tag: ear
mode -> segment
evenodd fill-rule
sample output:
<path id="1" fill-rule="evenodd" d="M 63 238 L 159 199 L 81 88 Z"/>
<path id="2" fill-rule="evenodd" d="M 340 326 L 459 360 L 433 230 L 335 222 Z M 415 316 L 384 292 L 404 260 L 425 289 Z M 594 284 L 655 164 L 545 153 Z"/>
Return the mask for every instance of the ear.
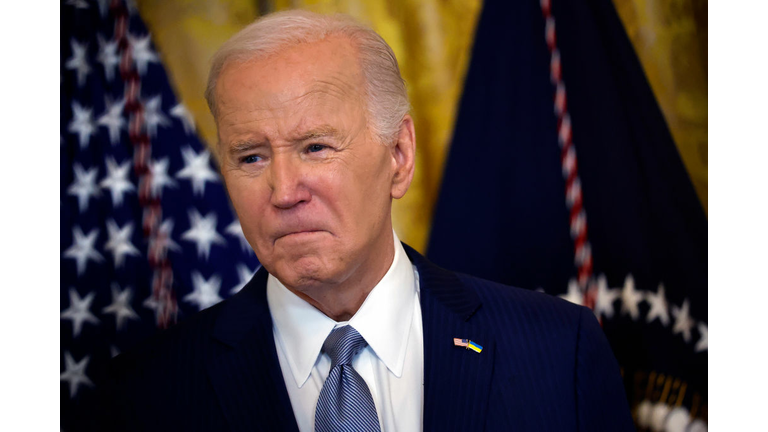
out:
<path id="1" fill-rule="evenodd" d="M 401 122 L 396 142 L 390 148 L 392 159 L 393 174 L 391 188 L 391 198 L 398 199 L 404 196 L 409 187 L 414 175 L 416 144 L 414 124 L 411 116 L 407 113 Z"/>

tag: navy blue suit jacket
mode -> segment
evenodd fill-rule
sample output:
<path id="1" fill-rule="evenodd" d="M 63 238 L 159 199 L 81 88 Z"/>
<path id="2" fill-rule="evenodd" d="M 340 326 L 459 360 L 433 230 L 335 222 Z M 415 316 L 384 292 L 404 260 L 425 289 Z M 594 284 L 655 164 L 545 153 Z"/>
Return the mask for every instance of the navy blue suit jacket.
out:
<path id="1" fill-rule="evenodd" d="M 593 314 L 587 309 L 547 295 L 498 284 L 438 268 L 406 245 L 407 254 L 418 270 L 424 338 L 424 431 L 634 431 L 617 363 Z M 261 269 L 238 294 L 162 333 L 138 349 L 119 356 L 113 362 L 110 410 L 106 416 L 109 430 L 298 431 L 276 353 L 266 293 L 267 272 Z M 481 353 L 454 346 L 453 338 L 467 338 L 484 346 Z"/>

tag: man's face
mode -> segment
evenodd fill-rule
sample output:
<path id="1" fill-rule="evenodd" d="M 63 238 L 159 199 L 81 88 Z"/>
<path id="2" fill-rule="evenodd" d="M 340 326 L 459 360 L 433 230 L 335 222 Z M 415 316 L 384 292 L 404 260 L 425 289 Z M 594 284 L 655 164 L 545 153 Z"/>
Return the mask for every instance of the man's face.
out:
<path id="1" fill-rule="evenodd" d="M 226 65 L 219 78 L 216 93 L 222 174 L 245 235 L 263 266 L 290 288 L 305 291 L 319 284 L 337 284 L 362 278 L 361 273 L 388 256 L 392 246 L 390 214 L 391 198 L 400 194 L 392 184 L 398 164 L 395 150 L 378 142 L 368 129 L 362 76 L 354 48 L 345 38 L 333 38 L 294 47 L 274 56 Z"/>

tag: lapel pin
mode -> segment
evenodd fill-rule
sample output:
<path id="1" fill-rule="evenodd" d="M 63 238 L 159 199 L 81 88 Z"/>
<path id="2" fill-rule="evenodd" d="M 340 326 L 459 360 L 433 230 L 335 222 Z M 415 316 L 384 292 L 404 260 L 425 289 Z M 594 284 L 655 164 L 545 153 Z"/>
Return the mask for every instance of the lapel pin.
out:
<path id="1" fill-rule="evenodd" d="M 483 347 L 475 342 L 471 341 L 472 340 L 466 339 L 454 338 L 454 346 L 464 347 L 465 349 L 472 350 L 478 353 L 482 351 Z"/>

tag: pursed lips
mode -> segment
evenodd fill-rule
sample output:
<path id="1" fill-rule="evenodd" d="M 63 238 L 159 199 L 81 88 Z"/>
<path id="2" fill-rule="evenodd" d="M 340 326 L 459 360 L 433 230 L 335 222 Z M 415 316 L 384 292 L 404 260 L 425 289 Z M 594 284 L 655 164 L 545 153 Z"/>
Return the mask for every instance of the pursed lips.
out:
<path id="1" fill-rule="evenodd" d="M 280 239 L 283 238 L 294 235 L 298 235 L 315 233 L 324 232 L 324 230 L 312 229 L 296 229 L 298 230 L 294 230 L 283 232 L 279 234 L 275 237 L 275 242 Z"/>

